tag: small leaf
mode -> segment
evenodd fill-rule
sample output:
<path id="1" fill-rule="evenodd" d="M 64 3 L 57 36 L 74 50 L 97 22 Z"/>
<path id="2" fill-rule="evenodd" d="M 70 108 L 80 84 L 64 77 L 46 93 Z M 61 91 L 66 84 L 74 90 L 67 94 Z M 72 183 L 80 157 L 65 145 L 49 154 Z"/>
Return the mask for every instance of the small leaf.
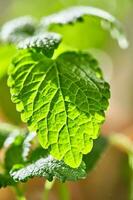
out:
<path id="1" fill-rule="evenodd" d="M 6 150 L 5 155 L 5 168 L 9 170 L 14 164 L 22 162 L 23 164 L 25 160 L 26 162 L 31 150 L 33 141 L 34 137 L 35 139 L 36 133 L 34 132 L 28 132 L 24 129 L 19 129 L 15 127 L 14 128 L 6 138 L 3 145 Z"/>
<path id="2" fill-rule="evenodd" d="M 26 161 L 28 156 L 31 149 L 30 149 L 32 145 L 32 142 L 36 135 L 36 133 L 35 132 L 31 132 L 29 133 L 28 133 L 23 143 L 23 147 L 22 154 L 23 160 Z"/>
<path id="3" fill-rule="evenodd" d="M 9 172 L 13 166 L 15 164 L 19 162 L 19 164 L 21 160 L 20 160 L 22 152 L 21 151 L 21 144 L 24 138 L 24 134 L 22 134 L 21 128 L 20 130 L 16 127 L 12 125 L 4 123 L 0 123 L 0 149 L 1 147 L 4 151 L 5 152 L 4 159 L 2 162 L 2 169 L 3 173 L 0 174 L 0 188 L 16 184 L 12 178 L 11 176 L 10 178 Z"/>
<path id="4" fill-rule="evenodd" d="M 12 101 L 17 104 L 17 110 L 21 112 L 21 116 L 23 121 L 28 123 L 30 130 L 37 132 L 41 145 L 46 149 L 49 147 L 51 155 L 58 160 L 62 160 L 63 159 L 66 164 L 76 169 L 81 163 L 83 154 L 86 154 L 91 151 L 93 144 L 93 139 L 97 139 L 101 125 L 104 121 L 104 110 L 106 110 L 108 106 L 108 98 L 110 97 L 109 86 L 103 79 L 101 71 L 96 60 L 89 54 L 78 52 L 67 52 L 62 54 L 55 60 L 50 59 L 32 49 L 20 51 L 19 53 L 13 61 L 12 67 L 10 67 L 8 84 L 11 88 Z"/>
<path id="5" fill-rule="evenodd" d="M 14 19 L 6 23 L 5 23 L 1 29 L 0 36 L 0 40 L 4 42 L 10 43 L 14 43 L 16 44 L 20 41 L 27 37 L 31 36 L 35 33 L 36 27 L 36 22 L 32 17 L 28 16 L 23 16 L 25 17 L 20 17 L 16 19 Z"/>
<path id="6" fill-rule="evenodd" d="M 19 43 L 18 46 L 20 49 L 33 48 L 37 49 L 39 51 L 43 52 L 46 56 L 51 57 L 53 55 L 54 51 L 54 49 L 56 49 L 61 41 L 61 36 L 59 34 L 50 32 L 48 33 L 46 33 L 30 37 Z"/>
<path id="7" fill-rule="evenodd" d="M 33 155 L 33 160 L 31 160 L 31 163 L 33 164 L 28 164 L 25 166 L 19 165 L 19 164 L 14 166 L 10 173 L 10 174 L 16 182 L 17 181 L 26 181 L 30 178 L 37 177 L 44 177 L 50 181 L 52 181 L 54 177 L 58 179 L 63 182 L 67 180 L 70 181 L 77 181 L 77 180 L 85 178 L 87 174 L 86 175 L 85 169 L 85 165 L 82 161 L 82 164 L 76 169 L 71 168 L 62 161 L 55 160 L 52 156 L 48 155 L 44 149 L 40 148 L 41 149 L 37 149 L 37 153 L 35 153 L 37 157 L 34 157 Z M 38 157 L 38 159 L 36 160 L 34 159 Z"/>
<path id="8" fill-rule="evenodd" d="M 51 26 L 52 25 L 56 24 L 60 25 L 73 24 L 77 22 L 77 21 L 81 22 L 84 20 L 84 16 L 93 16 L 102 20 L 102 26 L 110 31 L 113 38 L 117 39 L 119 44 L 122 48 L 127 48 L 128 46 L 128 42 L 123 33 L 121 24 L 113 16 L 107 12 L 98 8 L 85 6 L 74 6 L 76 7 L 72 7 L 65 10 L 51 15 L 43 18 L 41 21 L 41 27 L 42 25 L 45 29 L 49 29 Z"/>
<path id="9" fill-rule="evenodd" d="M 13 166 L 14 164 L 19 163 L 24 163 L 23 157 L 22 156 L 23 148 L 23 144 L 24 138 L 20 135 L 19 137 L 18 135 L 16 139 L 6 151 L 5 156 L 5 160 L 4 165 L 7 172 L 8 173 Z"/>
<path id="10" fill-rule="evenodd" d="M 16 184 L 12 178 L 11 176 L 10 178 L 9 172 L 14 165 L 18 163 L 22 164 L 21 165 L 25 163 L 25 159 L 29 154 L 31 146 L 31 143 L 36 134 L 34 133 L 28 133 L 28 136 L 25 129 L 18 129 L 18 127 L 8 124 L 4 123 L 0 123 L 0 148 L 2 148 L 4 153 L 4 158 L 2 161 L 1 170 L 2 168 L 3 173 L 0 173 L 0 188 Z"/>
<path id="11" fill-rule="evenodd" d="M 23 154 L 27 156 L 28 153 L 31 146 L 31 144 L 29 144 L 32 140 L 34 138 L 33 133 L 26 133 L 28 132 L 24 129 L 19 129 L 15 127 L 14 128 L 10 133 L 6 139 L 4 143 L 5 154 L 4 165 L 6 171 L 9 172 L 11 168 L 12 168 L 14 164 L 18 163 L 22 163 L 23 165 L 24 161 Z"/>
<path id="12" fill-rule="evenodd" d="M 90 173 L 95 166 L 100 157 L 105 149 L 107 145 L 107 141 L 104 137 L 99 137 L 97 141 L 94 143 L 94 147 L 91 153 L 88 154 L 83 157 L 83 161 L 82 162 L 78 168 L 74 169 L 65 164 L 63 161 L 59 161 L 55 159 L 51 156 L 50 157 L 49 152 L 40 147 L 34 150 L 31 154 L 28 164 L 22 165 L 18 164 L 14 166 L 12 170 L 11 169 L 10 174 L 14 180 L 15 181 L 26 181 L 30 178 L 37 177 L 44 177 L 50 181 L 54 180 L 52 179 L 54 178 L 58 179 L 63 182 L 66 181 L 76 181 L 81 179 L 85 179 L 88 173 Z"/>

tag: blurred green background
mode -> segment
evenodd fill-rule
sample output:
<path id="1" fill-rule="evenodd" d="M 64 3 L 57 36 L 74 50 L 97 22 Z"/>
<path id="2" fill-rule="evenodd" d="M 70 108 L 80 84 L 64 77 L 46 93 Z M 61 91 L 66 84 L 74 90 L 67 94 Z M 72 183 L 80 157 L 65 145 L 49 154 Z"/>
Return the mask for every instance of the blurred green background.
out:
<path id="1" fill-rule="evenodd" d="M 110 107 L 107 113 L 107 120 L 103 127 L 103 133 L 108 134 L 119 131 L 128 134 L 133 135 L 133 0 L 109 0 L 111 1 L 103 0 L 0 0 L 0 27 L 7 21 L 20 16 L 31 15 L 39 20 L 42 17 L 72 6 L 79 5 L 95 6 L 103 9 L 109 12 L 121 21 L 130 44 L 128 49 L 124 50 L 120 49 L 116 41 L 111 38 L 109 33 L 101 28 L 99 20 L 92 18 L 86 18 L 84 23 L 78 23 L 74 26 L 69 25 L 65 27 L 57 27 L 53 30 L 63 34 L 63 43 L 69 47 L 87 50 L 93 53 L 98 60 L 103 70 L 106 80 L 110 82 L 111 86 L 111 94 Z M 120 171 L 121 162 L 123 162 L 123 156 L 114 149 L 109 149 L 105 157 L 98 168 L 86 181 L 75 184 L 69 184 L 69 188 L 71 192 L 71 199 L 78 200 L 84 199 L 97 200 L 128 200 L 127 183 L 122 179 Z M 16 51 L 13 46 L 4 46 L 0 43 L 0 120 L 10 122 L 16 124 L 21 124 L 20 115 L 16 112 L 15 105 L 11 103 L 9 90 L 6 85 L 7 77 L 6 72 L 11 59 Z M 42 189 L 42 183 L 39 179 L 29 183 L 29 193 L 27 193 L 28 199 L 32 199 L 39 200 L 39 194 Z M 0 190 L 0 200 L 9 200 L 13 199 L 11 192 L 7 190 Z M 60 198 L 61 200 L 61 194 L 64 189 L 65 188 L 59 189 L 59 183 L 51 195 L 51 200 L 59 199 L 56 193 L 60 193 Z"/>

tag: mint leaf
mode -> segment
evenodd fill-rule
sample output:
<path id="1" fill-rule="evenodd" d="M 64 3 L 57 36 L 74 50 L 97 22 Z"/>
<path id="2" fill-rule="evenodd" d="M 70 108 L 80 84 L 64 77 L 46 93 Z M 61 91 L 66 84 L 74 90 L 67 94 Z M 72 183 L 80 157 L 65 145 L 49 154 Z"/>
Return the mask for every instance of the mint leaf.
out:
<path id="1" fill-rule="evenodd" d="M 77 21 L 81 22 L 83 21 L 85 16 L 93 16 L 102 20 L 102 27 L 108 29 L 111 33 L 112 37 L 116 39 L 121 47 L 123 48 L 127 48 L 128 44 L 128 42 L 124 35 L 123 30 L 122 32 L 122 27 L 118 20 L 115 19 L 112 15 L 105 11 L 98 8 L 86 6 L 75 6 L 59 12 L 45 17 L 41 20 L 41 26 L 43 26 L 46 30 L 50 28 L 53 25 L 60 25 L 73 24 L 77 22 Z"/>
<path id="2" fill-rule="evenodd" d="M 28 38 L 23 41 L 21 41 L 18 45 L 19 48 L 22 49 L 30 48 L 34 48 L 39 51 L 43 52 L 46 56 L 51 57 L 53 55 L 54 51 L 54 49 L 56 49 L 61 41 L 61 36 L 59 34 L 50 32 L 48 33 L 49 32 L 42 34 L 34 36 Z"/>
<path id="3" fill-rule="evenodd" d="M 27 37 L 31 36 L 35 33 L 36 27 L 36 22 L 32 17 L 28 16 L 23 16 L 25 17 L 20 17 L 16 19 L 14 19 L 6 23 L 5 23 L 1 29 L 0 36 L 0 40 L 4 42 L 10 43 L 14 43 L 16 44 L 20 41 Z"/>
<path id="4" fill-rule="evenodd" d="M 5 159 L 4 161 L 5 169 L 8 171 L 12 168 L 14 164 L 19 163 L 23 164 L 23 163 L 27 161 L 31 151 L 33 147 L 32 146 L 34 142 L 34 137 L 35 139 L 36 133 L 34 132 L 28 132 L 25 130 L 18 129 L 14 129 L 14 130 L 6 139 L 4 143 L 5 153 Z"/>
<path id="5" fill-rule="evenodd" d="M 92 172 L 91 171 L 95 166 L 100 157 L 104 151 L 107 145 L 107 141 L 104 137 L 99 137 L 95 143 L 91 153 L 84 155 L 83 160 L 79 167 L 75 169 L 72 168 L 65 164 L 63 161 L 59 161 L 50 156 L 48 151 L 44 150 L 43 148 L 39 147 L 32 152 L 29 158 L 28 163 L 23 165 L 19 164 L 14 165 L 13 169 L 10 172 L 10 174 L 14 180 L 15 181 L 26 181 L 31 178 L 36 177 L 43 177 L 51 181 L 55 178 L 58 179 L 63 182 L 68 181 L 76 181 L 81 179 L 85 179 L 88 173 Z"/>
<path id="6" fill-rule="evenodd" d="M 6 168 L 10 169 L 15 162 L 15 164 L 21 161 L 23 162 L 27 161 L 29 155 L 31 150 L 32 150 L 32 145 L 34 142 L 34 138 L 36 137 L 36 133 L 34 132 L 28 132 L 24 129 L 18 129 L 17 127 L 13 126 L 11 126 L 12 128 L 12 131 L 8 132 L 8 134 L 5 132 L 9 130 L 8 126 L 11 127 L 7 124 L 2 124 L 1 123 L 2 127 L 0 127 L 0 138 L 2 138 L 0 142 L 0 146 L 3 141 L 3 145 L 2 146 L 5 150 L 5 168 L 8 169 Z M 3 132 L 5 135 L 4 141 L 2 140 L 3 138 Z M 6 167 L 9 166 L 11 167 Z M 5 130 L 4 128 L 5 126 Z"/>
<path id="7" fill-rule="evenodd" d="M 93 139 L 97 139 L 101 125 L 104 121 L 104 110 L 106 110 L 108 106 L 108 98 L 110 97 L 109 86 L 103 79 L 101 71 L 96 60 L 89 54 L 78 52 L 67 52 L 62 54 L 55 60 L 50 59 L 44 56 L 44 55 L 33 50 L 24 50 L 19 52 L 19 53 L 13 61 L 11 68 L 10 66 L 8 84 L 11 88 L 12 101 L 17 104 L 17 110 L 21 112 L 21 116 L 23 121 L 28 123 L 30 130 L 37 132 L 41 145 L 46 149 L 49 147 L 51 155 L 58 160 L 63 159 L 66 164 L 76 169 L 81 163 L 83 154 L 86 154 L 91 151 L 93 144 Z"/>
<path id="8" fill-rule="evenodd" d="M 19 163 L 24 163 L 23 156 L 22 157 L 23 147 L 23 143 L 24 139 L 23 135 L 19 134 L 21 135 L 17 135 L 16 137 L 8 147 L 5 153 L 5 155 L 4 166 L 8 174 L 9 170 L 10 171 L 14 164 Z M 11 139 L 11 136 L 10 137 Z"/>
<path id="9" fill-rule="evenodd" d="M 22 146 L 26 135 L 24 130 L 19 129 L 15 126 L 8 124 L 4 123 L 0 123 L 0 149 L 1 147 L 4 153 L 4 158 L 5 159 L 1 160 L 1 169 L 3 173 L 0 173 L 0 188 L 16 184 L 12 178 L 11 176 L 10 178 L 9 172 L 13 166 L 15 164 L 19 162 L 20 163 L 24 163 L 22 157 L 22 153 L 23 149 Z"/>
<path id="10" fill-rule="evenodd" d="M 31 132 L 27 134 L 23 142 L 22 151 L 22 156 L 24 161 L 27 161 L 27 159 L 29 155 L 32 145 L 33 139 L 35 138 L 36 134 L 35 132 Z"/>
<path id="11" fill-rule="evenodd" d="M 67 180 L 70 181 L 77 181 L 77 180 L 85 178 L 87 175 L 85 171 L 85 164 L 83 163 L 76 169 L 74 169 L 65 164 L 63 161 L 59 161 L 53 158 L 52 156 L 48 155 L 46 157 L 46 153 L 43 149 L 45 157 L 41 155 L 42 157 L 35 161 L 32 161 L 32 164 L 28 164 L 25 166 L 19 165 L 19 164 L 14 166 L 12 170 L 11 169 L 10 174 L 14 180 L 15 181 L 26 181 L 30 178 L 37 177 L 44 177 L 50 181 L 52 181 L 54 177 L 58 179 L 63 182 Z M 38 156 L 39 158 L 39 155 Z"/>
<path id="12" fill-rule="evenodd" d="M 2 169 L 3 173 L 0 173 L 0 188 L 2 187 L 11 186 L 16 184 L 12 177 L 10 176 L 9 172 L 12 168 L 12 167 L 18 163 L 23 164 L 27 161 L 29 155 L 31 150 L 32 142 L 36 134 L 34 133 L 29 133 L 27 134 L 26 130 L 22 129 L 18 129 L 17 127 L 7 124 L 0 123 L 0 144 L 2 147 L 4 151 L 4 159 L 2 162 Z M 4 141 L 3 138 L 1 139 L 2 134 L 6 134 L 5 135 Z M 2 142 L 2 146 L 1 144 Z"/>

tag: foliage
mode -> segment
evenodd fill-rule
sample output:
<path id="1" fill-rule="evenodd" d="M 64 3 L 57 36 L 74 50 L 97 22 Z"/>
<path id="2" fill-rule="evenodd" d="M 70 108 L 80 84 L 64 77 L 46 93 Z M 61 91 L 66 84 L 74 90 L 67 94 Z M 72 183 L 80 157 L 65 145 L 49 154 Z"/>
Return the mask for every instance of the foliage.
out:
<path id="1" fill-rule="evenodd" d="M 36 176 L 40 176 L 44 177 L 50 181 L 52 181 L 54 177 L 62 181 L 75 181 L 80 179 L 84 179 L 90 171 L 95 165 L 101 154 L 104 150 L 106 146 L 106 139 L 102 137 L 99 138 L 93 148 L 92 153 L 91 159 L 89 159 L 90 155 L 89 153 L 84 157 L 82 162 L 78 168 L 74 169 L 70 167 L 63 162 L 55 159 L 49 155 L 49 151 L 44 149 L 38 145 L 34 147 L 33 139 L 36 139 L 34 133 L 29 133 L 23 129 L 16 129 L 7 124 L 1 124 L 1 130 L 4 126 L 3 132 L 7 136 L 3 144 L 3 149 L 5 149 L 5 158 L 3 162 L 4 169 L 4 173 L 0 175 L 1 177 L 0 187 L 4 187 L 8 185 L 14 185 L 16 181 L 26 181 L 30 178 L 32 178 Z M 27 158 L 25 161 L 24 152 L 27 152 Z M 8 135 L 6 134 L 8 129 Z M 100 145 L 100 150 L 98 149 Z M 9 173 L 11 176 L 10 178 Z"/>
<path id="2" fill-rule="evenodd" d="M 11 88 L 12 101 L 17 104 L 17 110 L 21 112 L 21 116 L 23 121 L 27 122 L 32 131 L 37 131 L 41 145 L 45 148 L 51 147 L 50 154 L 59 160 L 63 159 L 65 163 L 75 168 L 79 166 L 82 160 L 82 155 L 87 153 L 91 150 L 93 143 L 93 139 L 97 138 L 100 126 L 104 120 L 104 110 L 108 107 L 109 89 L 108 84 L 103 81 L 102 75 L 97 63 L 92 56 L 84 53 L 68 52 L 61 55 L 54 61 L 33 50 L 26 50 L 17 55 L 13 62 L 12 66 L 10 68 L 8 84 Z"/>
<path id="3" fill-rule="evenodd" d="M 44 177 L 50 181 L 52 181 L 54 177 L 55 178 L 56 178 L 63 182 L 67 180 L 68 181 L 77 181 L 77 180 L 86 178 L 87 175 L 92 169 L 95 165 L 97 161 L 107 145 L 107 139 L 100 137 L 95 145 L 91 153 L 93 155 L 88 154 L 83 157 L 83 160 L 79 167 L 76 169 L 71 168 L 62 161 L 55 160 L 54 158 L 49 155 L 48 156 L 48 152 L 39 147 L 33 151 L 26 166 L 20 165 L 18 164 L 13 166 L 12 170 L 11 170 L 10 174 L 16 182 L 17 181 L 25 181 L 36 176 L 40 176 Z"/>
<path id="4" fill-rule="evenodd" d="M 118 21 L 108 13 L 99 9 L 88 7 L 76 7 L 42 19 L 38 26 L 31 18 L 26 17 L 20 18 L 16 20 L 16 25 L 14 25 L 14 20 L 9 22 L 1 28 L 1 39 L 4 41 L 15 43 L 19 41 L 18 47 L 21 48 L 16 57 L 15 57 L 9 70 L 9 75 L 8 84 L 10 88 L 12 99 L 17 105 L 17 110 L 21 112 L 21 116 L 23 121 L 28 123 L 30 130 L 37 132 L 40 143 L 44 148 L 50 148 L 50 153 L 55 158 L 59 160 L 63 159 L 65 163 L 74 168 L 78 167 L 82 160 L 82 155 L 87 153 L 92 150 L 93 140 L 97 138 L 100 128 L 100 127 L 104 120 L 104 112 L 107 108 L 108 104 L 108 98 L 110 97 L 108 84 L 104 82 L 101 72 L 96 60 L 90 54 L 77 52 L 68 52 L 61 54 L 55 59 L 48 59 L 50 58 L 61 41 L 61 37 L 54 33 L 45 32 L 51 24 L 62 24 L 73 23 L 87 15 L 91 15 L 104 20 L 110 24 L 108 27 L 111 31 L 115 30 L 117 39 L 120 44 L 120 39 L 123 38 L 121 27 Z M 8 33 L 6 39 L 3 35 L 7 29 Z"/>
<path id="5" fill-rule="evenodd" d="M 7 23 L 1 28 L 0 39 L 3 44 L 17 47 L 17 54 L 13 59 L 8 71 L 8 85 L 10 89 L 12 101 L 16 104 L 16 108 L 21 114 L 22 121 L 28 124 L 28 130 L 14 127 L 7 125 L 3 128 L 2 123 L 0 130 L 0 148 L 4 150 L 5 157 L 2 163 L 2 169 L 0 187 L 8 185 L 14 185 L 20 181 L 25 181 L 36 176 L 44 177 L 50 181 L 56 178 L 63 182 L 66 181 L 75 181 L 86 178 L 88 173 L 92 170 L 107 145 L 107 140 L 99 135 L 100 129 L 105 119 L 105 112 L 108 108 L 110 95 L 110 89 L 109 84 L 105 81 L 101 70 L 97 60 L 90 54 L 84 51 L 67 49 L 65 52 L 60 50 L 60 44 L 63 40 L 62 35 L 49 31 L 54 29 L 54 25 L 60 25 L 64 26 L 68 24 L 76 24 L 78 21 L 83 22 L 85 17 L 89 16 L 100 19 L 103 26 L 110 31 L 112 36 L 117 40 L 121 47 L 125 48 L 128 44 L 123 32 L 120 24 L 115 18 L 105 11 L 91 7 L 74 7 L 50 16 L 44 17 L 38 22 L 31 17 L 22 17 L 11 21 Z M 56 51 L 57 47 L 61 53 L 57 56 Z"/>

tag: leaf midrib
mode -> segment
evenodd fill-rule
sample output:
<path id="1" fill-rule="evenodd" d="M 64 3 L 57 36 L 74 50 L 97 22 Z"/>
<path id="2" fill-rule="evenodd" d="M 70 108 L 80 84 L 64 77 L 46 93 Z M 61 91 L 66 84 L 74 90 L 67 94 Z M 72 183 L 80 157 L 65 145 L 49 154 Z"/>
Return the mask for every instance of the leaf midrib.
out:
<path id="1" fill-rule="evenodd" d="M 68 125 L 68 115 L 65 103 L 64 95 L 63 94 L 60 83 L 60 77 L 58 68 L 58 64 L 56 62 L 55 67 L 57 76 L 58 86 L 59 88 L 63 99 L 64 109 L 66 117 L 66 126 L 69 138 L 69 139 L 70 150 L 67 150 L 70 151 L 71 149 L 71 152 L 73 156 L 74 162 L 76 163 L 75 157 L 74 157 L 72 149 L 71 139 L 69 130 Z M 66 151 L 65 155 L 67 153 Z"/>

